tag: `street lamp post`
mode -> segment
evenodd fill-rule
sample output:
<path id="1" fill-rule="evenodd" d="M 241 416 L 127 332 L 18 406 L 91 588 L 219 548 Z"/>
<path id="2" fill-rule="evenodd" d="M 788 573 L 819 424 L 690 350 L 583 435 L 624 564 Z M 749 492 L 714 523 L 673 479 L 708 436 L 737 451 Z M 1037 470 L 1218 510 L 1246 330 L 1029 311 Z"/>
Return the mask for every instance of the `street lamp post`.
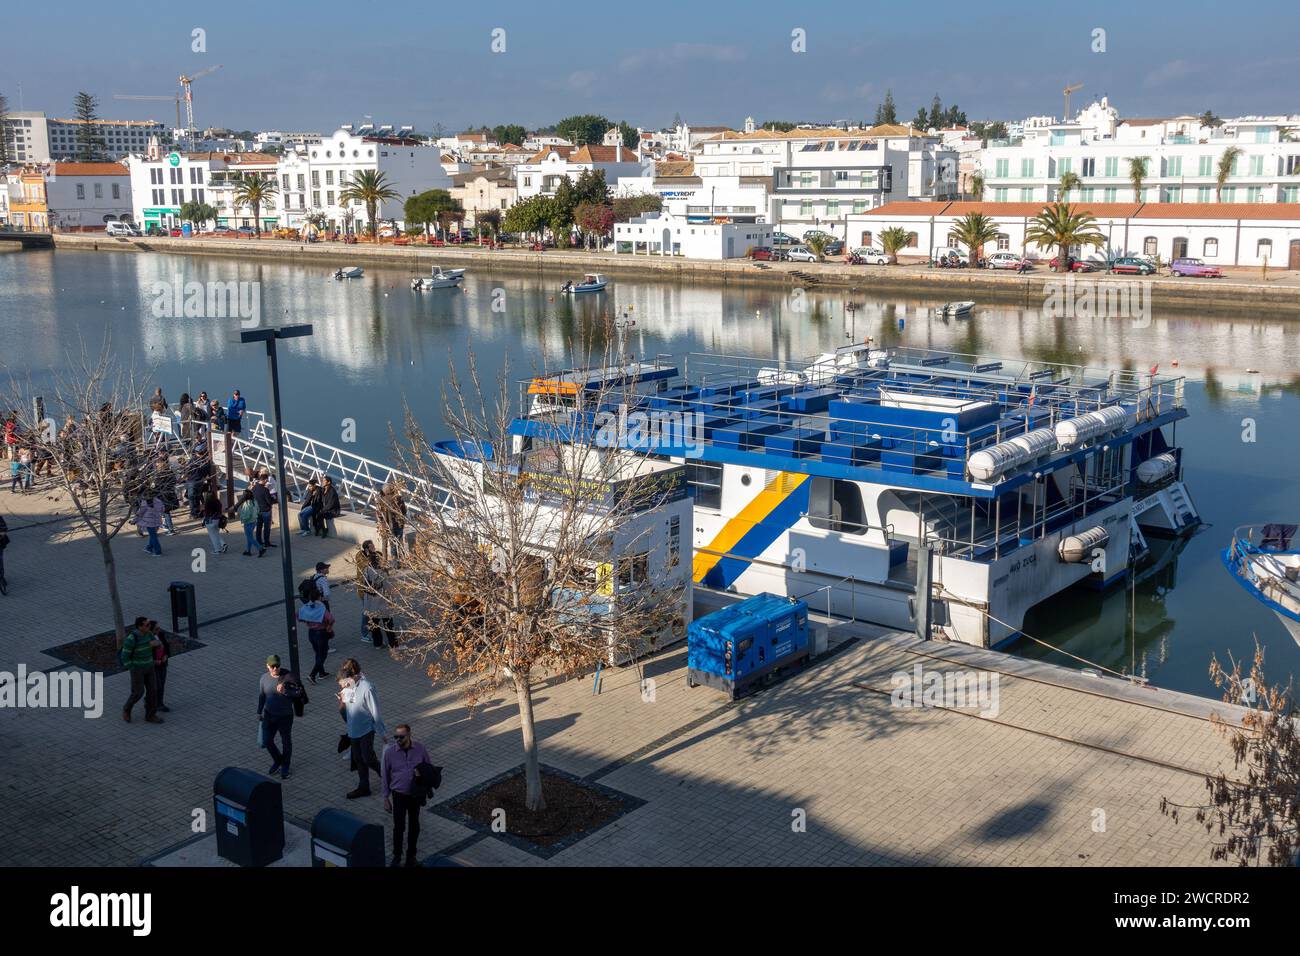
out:
<path id="1" fill-rule="evenodd" d="M 280 530 L 280 543 L 286 628 L 289 645 L 290 671 L 300 676 L 297 621 L 294 599 L 294 577 L 288 521 L 288 495 L 283 454 L 284 444 L 282 431 L 277 349 L 277 340 L 311 335 L 313 330 L 310 324 L 241 330 L 239 341 L 245 343 L 260 341 L 265 343 L 271 386 L 271 415 L 274 439 Z"/>

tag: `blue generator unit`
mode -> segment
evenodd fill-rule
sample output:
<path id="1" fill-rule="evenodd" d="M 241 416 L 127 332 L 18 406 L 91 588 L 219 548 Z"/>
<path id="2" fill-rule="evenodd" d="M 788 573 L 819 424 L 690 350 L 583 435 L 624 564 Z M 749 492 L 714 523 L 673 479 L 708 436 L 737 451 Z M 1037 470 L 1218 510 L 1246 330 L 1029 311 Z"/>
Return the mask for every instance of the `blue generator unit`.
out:
<path id="1" fill-rule="evenodd" d="M 803 662 L 811 656 L 812 646 L 808 624 L 808 605 L 804 602 L 764 592 L 690 622 L 688 633 L 688 661 L 687 684 L 692 687 L 703 685 L 723 691 L 733 699 L 778 670 Z"/>

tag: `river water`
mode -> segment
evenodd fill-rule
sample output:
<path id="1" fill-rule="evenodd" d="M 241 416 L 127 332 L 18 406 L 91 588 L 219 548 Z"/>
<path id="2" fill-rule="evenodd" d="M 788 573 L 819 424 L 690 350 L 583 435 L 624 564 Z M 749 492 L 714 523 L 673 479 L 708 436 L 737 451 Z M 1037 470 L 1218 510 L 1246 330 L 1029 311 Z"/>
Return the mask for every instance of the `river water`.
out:
<path id="1" fill-rule="evenodd" d="M 239 319 L 169 317 L 159 303 L 155 282 L 256 282 L 262 322 L 312 322 L 314 335 L 284 343 L 280 357 L 285 426 L 337 445 L 353 421 L 356 453 L 387 460 L 391 427 L 400 428 L 403 402 L 437 435 L 439 396 L 450 361 L 463 369 L 471 348 L 484 378 L 492 382 L 509 361 L 512 379 L 561 363 L 569 345 L 601 325 L 605 312 L 636 320 L 626 332 L 625 349 L 639 356 L 701 352 L 797 359 L 872 336 L 877 342 L 1104 367 L 1179 369 L 1188 379 L 1186 398 L 1191 417 L 1178 425 L 1188 486 L 1207 526 L 1189 540 L 1157 548 L 1161 556 L 1134 589 L 1069 592 L 1033 610 L 1025 632 L 1106 667 L 1143 674 L 1159 686 L 1217 697 L 1206 673 L 1211 654 L 1249 659 L 1256 636 L 1267 648 L 1268 674 L 1277 679 L 1300 673 L 1300 650 L 1273 616 L 1232 583 L 1217 557 L 1236 525 L 1300 518 L 1300 323 L 1244 311 L 1237 317 L 1158 309 L 1140 318 L 1054 318 L 1024 307 L 981 306 L 968 321 L 923 315 L 931 300 L 757 287 L 618 280 L 604 296 L 555 297 L 556 278 L 531 274 L 468 275 L 465 289 L 412 293 L 407 269 L 369 267 L 361 280 L 332 282 L 327 269 L 198 257 L 70 251 L 0 252 L 0 360 L 38 382 L 83 343 L 96 353 L 107 335 L 116 353 L 150 369 L 170 400 L 204 389 L 223 400 L 237 386 L 255 410 L 267 408 L 267 369 L 261 346 L 234 344 Z M 1076 667 L 1069 658 L 1022 639 L 1010 651 Z"/>

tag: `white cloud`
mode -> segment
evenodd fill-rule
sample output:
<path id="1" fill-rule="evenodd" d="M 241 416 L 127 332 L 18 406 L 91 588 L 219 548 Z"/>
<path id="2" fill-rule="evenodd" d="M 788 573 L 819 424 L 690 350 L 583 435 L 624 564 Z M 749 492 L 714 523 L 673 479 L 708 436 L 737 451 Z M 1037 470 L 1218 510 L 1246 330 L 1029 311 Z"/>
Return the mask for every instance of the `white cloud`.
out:
<path id="1" fill-rule="evenodd" d="M 631 72 L 654 66 L 679 66 L 690 61 L 699 61 L 719 63 L 732 63 L 742 61 L 745 57 L 744 52 L 737 47 L 721 44 L 677 42 L 667 47 L 632 52 L 620 60 L 620 71 Z"/>

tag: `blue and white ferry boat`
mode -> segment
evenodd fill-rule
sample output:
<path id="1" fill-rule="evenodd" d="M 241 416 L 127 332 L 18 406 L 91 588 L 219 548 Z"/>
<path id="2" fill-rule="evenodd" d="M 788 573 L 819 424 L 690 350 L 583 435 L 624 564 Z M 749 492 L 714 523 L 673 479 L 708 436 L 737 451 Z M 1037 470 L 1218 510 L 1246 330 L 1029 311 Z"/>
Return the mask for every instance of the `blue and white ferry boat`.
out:
<path id="1" fill-rule="evenodd" d="M 526 411 L 512 426 L 517 452 L 535 440 L 601 441 L 685 464 L 693 502 L 693 578 L 697 586 L 750 595 L 768 591 L 803 598 L 815 609 L 989 648 L 1014 639 L 1029 608 L 1084 580 L 1100 588 L 1122 579 L 1147 552 L 1146 534 L 1188 534 L 1201 521 L 1182 479 L 1182 451 L 1176 444 L 1176 423 L 1187 416 L 1182 377 L 993 358 L 911 348 L 883 349 L 866 344 L 845 347 L 796 364 L 717 356 L 688 356 L 681 369 L 667 359 L 567 372 L 530 383 Z M 616 404 L 609 401 L 611 383 L 627 387 Z M 608 429 L 611 417 L 638 427 Z"/>

